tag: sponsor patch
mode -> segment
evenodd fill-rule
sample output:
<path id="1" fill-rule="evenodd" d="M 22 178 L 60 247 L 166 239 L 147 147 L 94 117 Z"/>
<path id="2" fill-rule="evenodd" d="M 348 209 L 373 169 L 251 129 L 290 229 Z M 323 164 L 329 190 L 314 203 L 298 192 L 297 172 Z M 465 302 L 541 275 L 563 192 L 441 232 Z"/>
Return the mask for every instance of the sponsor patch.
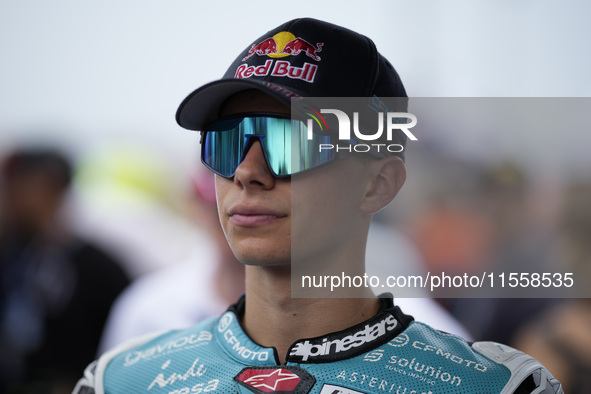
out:
<path id="1" fill-rule="evenodd" d="M 321 57 L 317 54 L 321 51 L 325 43 L 321 42 L 314 44 L 301 37 L 297 37 L 286 30 L 252 45 L 247 54 L 242 60 L 244 62 L 254 56 L 265 56 L 271 58 L 261 65 L 251 65 L 247 63 L 243 63 L 236 69 L 234 78 L 241 79 L 253 77 L 261 77 L 269 75 L 276 77 L 286 77 L 292 79 L 298 79 L 312 84 L 318 69 L 318 65 L 306 62 L 300 67 L 292 64 L 288 61 L 278 59 L 294 56 L 304 55 L 317 62 L 321 61 Z"/>
<path id="2" fill-rule="evenodd" d="M 125 355 L 123 366 L 128 367 L 140 361 L 146 361 L 155 359 L 173 353 L 209 344 L 212 338 L 211 332 L 207 331 L 201 331 L 198 333 L 193 333 L 176 338 L 160 344 L 144 349 L 131 351 Z"/>
<path id="3" fill-rule="evenodd" d="M 307 372 L 299 367 L 287 366 L 275 366 L 271 367 L 248 367 L 243 369 L 234 379 L 241 387 L 245 388 L 250 392 L 258 394 L 267 393 L 302 394 L 308 393 L 315 382 L 315 378 Z"/>
<path id="4" fill-rule="evenodd" d="M 381 316 L 377 316 L 366 323 L 351 328 L 338 334 L 334 334 L 324 337 L 301 341 L 296 343 L 292 348 L 289 355 L 289 361 L 296 362 L 328 362 L 353 357 L 359 355 L 392 338 L 400 329 L 398 322 L 395 317 L 389 314 L 382 314 Z"/>
<path id="5" fill-rule="evenodd" d="M 292 33 L 285 31 L 278 33 L 272 37 L 267 38 L 258 43 L 253 44 L 249 50 L 248 55 L 241 60 L 244 61 L 255 55 L 260 56 L 266 56 L 274 58 L 279 58 L 289 56 L 296 56 L 302 53 L 316 61 L 320 61 L 321 57 L 317 53 L 322 51 L 323 43 L 319 43 L 313 44 L 301 37 L 296 37 Z"/>
<path id="6" fill-rule="evenodd" d="M 239 79 L 245 79 L 253 76 L 257 76 L 261 77 L 269 75 L 276 77 L 287 77 L 291 79 L 299 79 L 311 83 L 313 82 L 318 68 L 318 66 L 306 62 L 302 67 L 292 66 L 289 61 L 279 61 L 267 60 L 264 65 L 257 65 L 259 66 L 244 64 L 240 65 L 235 72 L 234 78 Z"/>

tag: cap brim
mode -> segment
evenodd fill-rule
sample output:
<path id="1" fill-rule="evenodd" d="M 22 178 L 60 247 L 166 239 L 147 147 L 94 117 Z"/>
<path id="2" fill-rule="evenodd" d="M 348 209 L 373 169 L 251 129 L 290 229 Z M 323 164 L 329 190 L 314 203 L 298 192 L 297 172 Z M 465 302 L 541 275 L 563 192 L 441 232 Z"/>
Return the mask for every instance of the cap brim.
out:
<path id="1" fill-rule="evenodd" d="M 254 89 L 262 91 L 268 94 L 289 106 L 291 98 L 300 96 L 299 93 L 285 87 L 278 85 L 269 85 L 268 83 L 244 79 L 222 79 L 207 84 L 197 89 L 187 96 L 180 105 L 177 111 L 176 116 L 177 123 L 184 128 L 191 130 L 195 130 L 200 131 L 207 125 L 219 117 L 220 108 L 223 102 L 232 95 L 245 90 Z"/>

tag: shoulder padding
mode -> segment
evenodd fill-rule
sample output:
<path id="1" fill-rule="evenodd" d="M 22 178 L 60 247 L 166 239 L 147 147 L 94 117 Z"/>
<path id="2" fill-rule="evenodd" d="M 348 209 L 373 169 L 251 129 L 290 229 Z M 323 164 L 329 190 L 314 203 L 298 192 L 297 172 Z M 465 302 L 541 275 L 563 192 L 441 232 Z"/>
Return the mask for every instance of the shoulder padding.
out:
<path id="1" fill-rule="evenodd" d="M 511 347 L 494 342 L 475 342 L 471 345 L 475 351 L 504 366 L 510 370 L 511 374 L 510 379 L 501 394 L 564 394 L 561 384 L 539 361 L 528 355 Z"/>
<path id="2" fill-rule="evenodd" d="M 97 360 L 93 362 L 85 369 L 83 377 L 77 382 L 72 394 L 104 394 L 104 375 L 106 368 L 111 360 L 120 354 L 139 346 L 157 337 L 163 333 L 163 331 L 152 333 L 136 338 L 130 340 L 106 352 Z"/>

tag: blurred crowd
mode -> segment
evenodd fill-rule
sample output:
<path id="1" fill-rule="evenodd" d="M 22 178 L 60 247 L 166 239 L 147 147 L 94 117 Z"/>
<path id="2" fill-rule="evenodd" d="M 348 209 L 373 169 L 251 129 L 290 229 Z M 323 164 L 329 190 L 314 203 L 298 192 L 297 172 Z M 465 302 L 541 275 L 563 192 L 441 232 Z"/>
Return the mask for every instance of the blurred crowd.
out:
<path id="1" fill-rule="evenodd" d="M 213 177 L 198 168 L 177 187 L 164 159 L 145 151 L 120 147 L 73 160 L 57 149 L 28 147 L 7 152 L 0 158 L 0 393 L 69 393 L 86 365 L 100 353 L 132 337 L 151 331 L 191 325 L 204 318 L 221 312 L 243 292 L 243 271 L 228 247 L 217 221 Z M 390 245 L 392 252 L 382 249 L 367 262 L 392 257 L 392 275 L 409 265 L 419 265 L 425 270 L 464 274 L 513 267 L 525 272 L 541 272 L 564 267 L 576 273 L 576 279 L 591 287 L 591 179 L 551 179 L 540 183 L 514 162 L 499 162 L 492 165 L 464 161 L 431 151 L 418 151 L 409 156 L 409 185 L 405 186 L 399 202 L 380 215 L 369 245 Z M 591 392 L 591 303 L 589 299 L 495 298 L 446 298 L 435 300 L 398 300 L 405 311 L 423 320 L 422 310 L 433 326 L 478 340 L 493 340 L 513 345 L 539 359 L 563 382 L 566 393 Z"/>
<path id="2" fill-rule="evenodd" d="M 63 216 L 63 205 L 72 181 L 72 167 L 68 159 L 60 153 L 49 149 L 16 150 L 4 157 L 0 166 L 0 390 L 7 393 L 71 392 L 72 383 L 81 372 L 81 366 L 94 359 L 106 317 L 114 300 L 129 283 L 129 279 L 118 259 L 91 241 L 80 236 L 69 227 Z"/>
<path id="3" fill-rule="evenodd" d="M 413 177 L 419 180 L 413 191 L 390 216 L 391 221 L 406 229 L 417 247 L 428 270 L 460 275 L 487 272 L 572 272 L 579 289 L 591 289 L 591 173 L 568 177 L 533 176 L 515 162 L 505 161 L 487 164 L 473 160 L 463 160 L 435 151 L 424 150 L 414 152 L 408 165 Z M 476 340 L 491 340 L 509 344 L 535 357 L 560 379 L 567 393 L 591 393 L 591 298 L 545 298 L 541 289 L 534 298 L 511 298 L 497 292 L 486 298 L 442 298 L 437 300 L 462 323 Z M 589 296 L 584 291 L 578 297 Z"/>

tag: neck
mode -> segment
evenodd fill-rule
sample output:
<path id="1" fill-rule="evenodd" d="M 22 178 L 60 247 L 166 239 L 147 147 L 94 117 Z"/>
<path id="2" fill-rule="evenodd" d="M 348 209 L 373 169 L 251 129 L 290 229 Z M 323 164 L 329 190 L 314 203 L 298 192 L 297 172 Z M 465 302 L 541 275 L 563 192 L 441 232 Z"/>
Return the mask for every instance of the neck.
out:
<path id="1" fill-rule="evenodd" d="M 284 363 L 289 347 L 298 339 L 320 336 L 332 332 L 339 331 L 368 319 L 377 313 L 379 302 L 375 297 L 361 298 L 291 298 L 291 275 L 289 267 L 285 268 L 246 266 L 246 301 L 243 325 L 246 331 L 254 341 L 263 346 L 276 348 L 282 364 Z"/>
<path id="2" fill-rule="evenodd" d="M 224 304 L 232 303 L 244 293 L 244 267 L 235 257 L 226 244 L 218 248 L 219 252 L 217 268 L 215 272 L 215 276 L 216 286 L 218 290 L 218 294 L 224 302 Z"/>

